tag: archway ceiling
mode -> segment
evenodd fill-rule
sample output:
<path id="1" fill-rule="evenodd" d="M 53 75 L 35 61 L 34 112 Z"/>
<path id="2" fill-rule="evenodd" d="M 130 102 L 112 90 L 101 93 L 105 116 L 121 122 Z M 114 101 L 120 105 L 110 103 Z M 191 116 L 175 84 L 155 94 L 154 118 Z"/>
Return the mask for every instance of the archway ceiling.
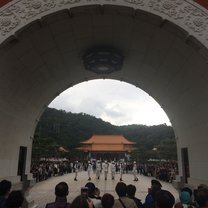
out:
<path id="1" fill-rule="evenodd" d="M 186 32 L 168 21 L 165 21 L 157 16 L 153 16 L 142 12 L 132 17 L 131 12 L 135 14 L 133 10 L 122 8 L 123 12 L 119 14 L 120 8 L 108 6 L 103 10 L 97 10 L 96 6 L 90 8 L 90 13 L 84 12 L 89 10 L 81 8 L 74 9 L 71 17 L 67 11 L 63 11 L 46 17 L 39 21 L 34 22 L 17 33 L 15 38 L 7 41 L 0 50 L 0 75 L 1 79 L 0 86 L 0 111 L 2 120 L 7 118 L 9 123 L 12 116 L 14 124 L 21 117 L 28 124 L 28 128 L 33 128 L 35 122 L 39 117 L 47 105 L 60 93 L 67 88 L 77 83 L 87 80 L 99 78 L 111 78 L 126 81 L 140 87 L 154 97 L 165 110 L 174 126 L 177 134 L 184 135 L 189 133 L 188 129 L 197 127 L 200 131 L 201 126 L 207 125 L 207 111 L 206 107 L 208 103 L 207 68 L 206 52 L 199 42 L 195 39 L 188 36 Z M 120 49 L 125 57 L 123 69 L 120 71 L 109 75 L 101 76 L 85 70 L 82 63 L 81 57 L 86 50 L 96 45 L 109 45 L 114 47 Z"/>

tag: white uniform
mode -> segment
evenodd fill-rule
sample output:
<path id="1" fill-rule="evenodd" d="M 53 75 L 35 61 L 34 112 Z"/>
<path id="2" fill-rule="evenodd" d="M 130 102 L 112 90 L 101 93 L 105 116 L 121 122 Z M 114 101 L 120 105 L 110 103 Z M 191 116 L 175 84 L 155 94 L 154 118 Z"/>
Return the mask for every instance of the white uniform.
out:
<path id="1" fill-rule="evenodd" d="M 87 167 L 88 176 L 88 180 L 91 180 L 91 176 L 92 168 L 92 164 L 90 163 L 88 163 L 88 169 Z"/>
<path id="2" fill-rule="evenodd" d="M 115 179 L 116 167 L 115 163 L 111 163 L 111 170 L 112 180 L 114 180 Z"/>
<path id="3" fill-rule="evenodd" d="M 108 168 L 108 163 L 106 161 L 103 166 L 103 168 L 105 180 L 107 180 Z"/>
<path id="4" fill-rule="evenodd" d="M 78 169 L 79 169 L 78 166 L 78 162 L 76 162 L 74 166 L 75 177 L 74 180 L 77 181 Z"/>
<path id="5" fill-rule="evenodd" d="M 133 168 L 132 172 L 134 177 L 134 181 L 138 181 L 137 174 L 137 165 L 134 161 Z"/>
<path id="6" fill-rule="evenodd" d="M 100 178 L 101 170 L 101 166 L 100 162 L 97 162 L 96 165 L 96 176 L 98 180 Z"/>

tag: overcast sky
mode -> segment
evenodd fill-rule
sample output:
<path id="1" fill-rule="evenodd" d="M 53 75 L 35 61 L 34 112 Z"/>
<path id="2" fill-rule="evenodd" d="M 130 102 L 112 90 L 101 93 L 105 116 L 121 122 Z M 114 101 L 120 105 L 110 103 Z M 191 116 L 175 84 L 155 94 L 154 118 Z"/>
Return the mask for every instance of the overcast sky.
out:
<path id="1" fill-rule="evenodd" d="M 74 86 L 65 91 L 56 98 L 49 106 L 50 107 L 58 109 L 62 109 L 68 112 L 78 113 L 83 112 L 94 116 L 102 119 L 116 125 L 138 124 L 153 125 L 164 124 L 171 125 L 169 120 L 167 116 L 163 110 L 160 106 L 155 100 L 142 90 L 134 86 L 127 83 L 114 80 L 91 80 L 93 81 L 84 82 Z"/>

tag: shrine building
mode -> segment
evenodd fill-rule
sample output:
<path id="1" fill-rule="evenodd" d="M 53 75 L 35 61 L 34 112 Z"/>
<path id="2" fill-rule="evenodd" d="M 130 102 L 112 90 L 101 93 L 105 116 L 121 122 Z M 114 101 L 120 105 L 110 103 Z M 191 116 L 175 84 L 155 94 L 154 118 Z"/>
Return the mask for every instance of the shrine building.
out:
<path id="1" fill-rule="evenodd" d="M 132 151 L 136 149 L 134 146 L 137 143 L 127 140 L 124 136 L 120 135 L 93 135 L 92 137 L 87 140 L 83 142 L 81 142 L 81 147 L 77 148 L 87 153 L 88 153 L 89 158 L 101 159 L 110 160 L 117 160 L 126 158 Z"/>

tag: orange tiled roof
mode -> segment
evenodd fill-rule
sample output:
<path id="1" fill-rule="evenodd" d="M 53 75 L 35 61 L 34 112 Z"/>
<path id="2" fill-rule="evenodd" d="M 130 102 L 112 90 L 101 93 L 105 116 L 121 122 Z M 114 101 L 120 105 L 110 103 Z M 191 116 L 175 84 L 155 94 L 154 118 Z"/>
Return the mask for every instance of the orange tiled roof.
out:
<path id="1" fill-rule="evenodd" d="M 132 142 L 128 140 L 124 137 L 121 135 L 93 135 L 91 138 L 83 142 L 80 143 L 83 144 L 135 144 L 135 142 Z"/>
<path id="2" fill-rule="evenodd" d="M 100 144 L 102 145 L 95 145 L 87 146 L 83 146 L 76 149 L 78 149 L 83 151 L 86 152 L 90 151 L 91 152 L 130 152 L 136 149 L 137 148 L 131 147 L 133 146 L 129 147 L 125 147 L 125 145 L 104 145 Z"/>
<path id="3" fill-rule="evenodd" d="M 130 152 L 134 150 L 135 148 L 132 146 L 136 143 L 128 140 L 121 135 L 93 135 L 91 138 L 83 142 L 81 142 L 82 145 L 83 146 L 77 149 L 84 151 L 98 152 L 102 151 L 121 152 Z"/>

